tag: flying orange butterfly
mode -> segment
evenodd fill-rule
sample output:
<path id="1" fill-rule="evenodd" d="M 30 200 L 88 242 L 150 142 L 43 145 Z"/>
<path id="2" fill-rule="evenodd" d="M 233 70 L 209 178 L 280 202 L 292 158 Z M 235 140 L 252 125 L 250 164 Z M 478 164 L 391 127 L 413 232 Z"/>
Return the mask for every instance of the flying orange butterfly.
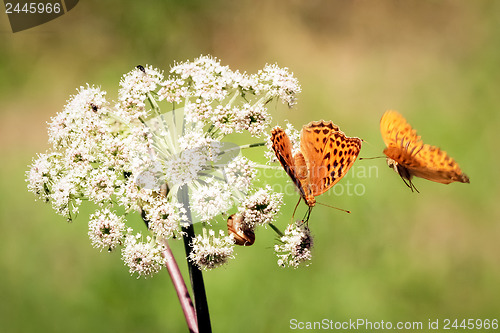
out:
<path id="1" fill-rule="evenodd" d="M 423 143 L 420 136 L 418 136 L 415 130 L 408 124 L 403 116 L 395 111 L 386 111 L 382 117 L 380 122 L 380 126 L 382 137 L 387 147 L 384 149 L 384 153 L 387 157 L 387 164 L 399 174 L 407 186 L 412 190 L 418 191 L 412 181 L 413 176 L 419 177 L 440 183 L 447 184 L 457 181 L 457 182 L 470 183 L 468 176 L 462 172 L 457 163 L 443 151 L 440 148 Z"/>
<path id="2" fill-rule="evenodd" d="M 301 129 L 300 151 L 292 156 L 291 144 L 289 138 L 283 129 L 277 127 L 272 130 L 271 135 L 272 147 L 279 161 L 298 189 L 301 197 L 309 207 L 309 215 L 316 202 L 315 197 L 325 192 L 337 183 L 349 170 L 359 154 L 361 147 L 361 139 L 353 137 L 347 137 L 332 121 L 313 121 Z"/>

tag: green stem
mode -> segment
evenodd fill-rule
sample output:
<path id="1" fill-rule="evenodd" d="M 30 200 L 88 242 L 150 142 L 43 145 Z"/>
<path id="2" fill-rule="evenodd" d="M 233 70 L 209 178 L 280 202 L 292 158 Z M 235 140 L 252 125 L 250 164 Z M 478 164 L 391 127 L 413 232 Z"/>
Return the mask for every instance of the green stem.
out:
<path id="1" fill-rule="evenodd" d="M 201 270 L 188 259 L 187 261 L 195 305 L 199 331 L 200 333 L 211 332 L 211 324 L 203 277 Z M 181 199 L 185 209 L 189 225 L 182 228 L 184 234 L 184 245 L 187 258 L 192 250 L 192 242 L 195 237 L 194 229 L 192 221 L 191 211 L 189 205 L 189 194 L 187 185 L 183 185 L 179 190 Z"/>
<path id="2" fill-rule="evenodd" d="M 270 223 L 269 222 L 269 226 L 281 237 L 285 236 L 284 235 L 274 224 Z"/>
<path id="3" fill-rule="evenodd" d="M 244 149 L 257 147 L 261 147 L 266 145 L 266 143 L 264 142 L 258 142 L 260 143 L 255 143 L 239 146 L 240 149 Z"/>

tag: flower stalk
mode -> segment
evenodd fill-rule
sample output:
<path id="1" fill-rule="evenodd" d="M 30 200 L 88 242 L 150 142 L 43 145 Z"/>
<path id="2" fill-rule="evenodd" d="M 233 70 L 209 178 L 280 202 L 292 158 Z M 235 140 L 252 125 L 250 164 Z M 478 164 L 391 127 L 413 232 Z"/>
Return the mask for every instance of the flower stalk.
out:
<path id="1" fill-rule="evenodd" d="M 180 302 L 182 310 L 184 314 L 188 328 L 191 333 L 199 333 L 195 308 L 189 295 L 189 292 L 185 284 L 182 276 L 176 261 L 166 239 L 161 242 L 164 246 L 163 255 L 165 259 L 165 265 L 168 271 Z"/>
<path id="2" fill-rule="evenodd" d="M 196 310 L 196 314 L 199 331 L 200 333 L 211 332 L 211 325 L 208 305 L 202 271 L 188 259 L 187 262 Z M 195 236 L 194 228 L 192 222 L 191 211 L 189 207 L 189 195 L 187 186 L 183 185 L 180 189 L 180 196 L 186 210 L 186 215 L 188 224 L 183 227 L 182 229 L 184 233 L 183 237 L 186 256 L 188 258 L 193 249 L 193 240 Z"/>

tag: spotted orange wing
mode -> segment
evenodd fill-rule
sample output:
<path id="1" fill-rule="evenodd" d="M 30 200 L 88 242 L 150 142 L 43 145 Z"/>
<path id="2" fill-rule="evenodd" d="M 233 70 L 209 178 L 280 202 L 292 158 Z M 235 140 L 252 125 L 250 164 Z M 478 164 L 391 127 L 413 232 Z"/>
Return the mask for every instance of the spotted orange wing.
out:
<path id="1" fill-rule="evenodd" d="M 461 170 L 457 163 L 443 151 L 440 148 L 423 143 L 420 136 L 418 136 L 416 132 L 406 121 L 402 115 L 395 111 L 387 111 L 383 116 L 380 123 L 382 137 L 387 147 L 384 152 L 388 159 L 388 164 L 396 170 L 404 180 L 408 180 L 410 184 L 406 183 L 413 190 L 414 186 L 411 182 L 412 175 L 440 183 L 447 184 L 455 181 L 465 183 L 469 183 L 469 178 Z"/>
<path id="2" fill-rule="evenodd" d="M 308 184 L 313 196 L 317 196 L 325 192 L 333 186 L 344 177 L 355 161 L 361 149 L 361 139 L 354 137 L 347 137 L 333 122 L 320 120 L 310 123 L 303 127 L 301 134 L 301 151 L 306 161 L 308 168 Z"/>
<path id="3" fill-rule="evenodd" d="M 276 126 L 271 132 L 271 137 L 272 147 L 278 160 L 286 172 L 292 180 L 298 189 L 302 198 L 307 202 L 306 197 L 306 188 L 305 179 L 302 174 L 303 172 L 303 168 L 305 164 L 300 160 L 299 156 L 296 157 L 299 159 L 299 167 L 296 167 L 295 159 L 292 155 L 292 146 L 290 140 L 288 136 L 282 128 Z M 298 171 L 300 170 L 301 174 L 299 176 Z"/>
<path id="4" fill-rule="evenodd" d="M 290 139 L 280 127 L 273 129 L 271 139 L 276 156 L 285 170 L 299 190 L 301 196 L 309 207 L 313 207 L 316 202 L 315 197 L 325 192 L 338 182 L 349 170 L 359 153 L 361 146 L 361 139 L 346 137 L 332 121 L 316 121 L 304 126 L 301 133 L 301 151 L 292 156 Z"/>

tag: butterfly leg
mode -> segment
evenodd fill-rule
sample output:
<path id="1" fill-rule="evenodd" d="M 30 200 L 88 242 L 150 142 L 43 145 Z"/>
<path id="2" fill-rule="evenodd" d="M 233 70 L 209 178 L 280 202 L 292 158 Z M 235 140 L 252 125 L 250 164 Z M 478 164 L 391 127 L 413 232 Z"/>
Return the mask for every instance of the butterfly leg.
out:
<path id="1" fill-rule="evenodd" d="M 412 175 L 408 169 L 399 164 L 397 164 L 397 171 L 406 186 L 410 188 L 412 192 L 417 191 L 415 192 L 420 193 L 411 180 L 412 179 Z"/>
<path id="2" fill-rule="evenodd" d="M 416 187 L 412 182 L 413 181 L 409 180 L 410 188 L 412 189 L 412 193 L 414 189 L 417 193 L 420 193 Z"/>
<path id="3" fill-rule="evenodd" d="M 309 220 L 312 210 L 313 207 L 311 207 L 309 206 L 307 211 L 305 215 L 304 214 L 303 222 L 307 224 Z"/>
<path id="4" fill-rule="evenodd" d="M 294 216 L 299 204 L 300 204 L 300 202 L 302 198 L 299 198 L 299 200 L 296 205 L 293 212 L 292 217 L 292 221 L 294 220 Z"/>
<path id="5" fill-rule="evenodd" d="M 415 192 L 420 193 L 416 187 L 412 182 L 411 179 L 408 179 L 408 182 L 401 174 L 401 179 L 402 179 L 406 186 L 410 188 L 412 192 L 417 191 Z"/>

